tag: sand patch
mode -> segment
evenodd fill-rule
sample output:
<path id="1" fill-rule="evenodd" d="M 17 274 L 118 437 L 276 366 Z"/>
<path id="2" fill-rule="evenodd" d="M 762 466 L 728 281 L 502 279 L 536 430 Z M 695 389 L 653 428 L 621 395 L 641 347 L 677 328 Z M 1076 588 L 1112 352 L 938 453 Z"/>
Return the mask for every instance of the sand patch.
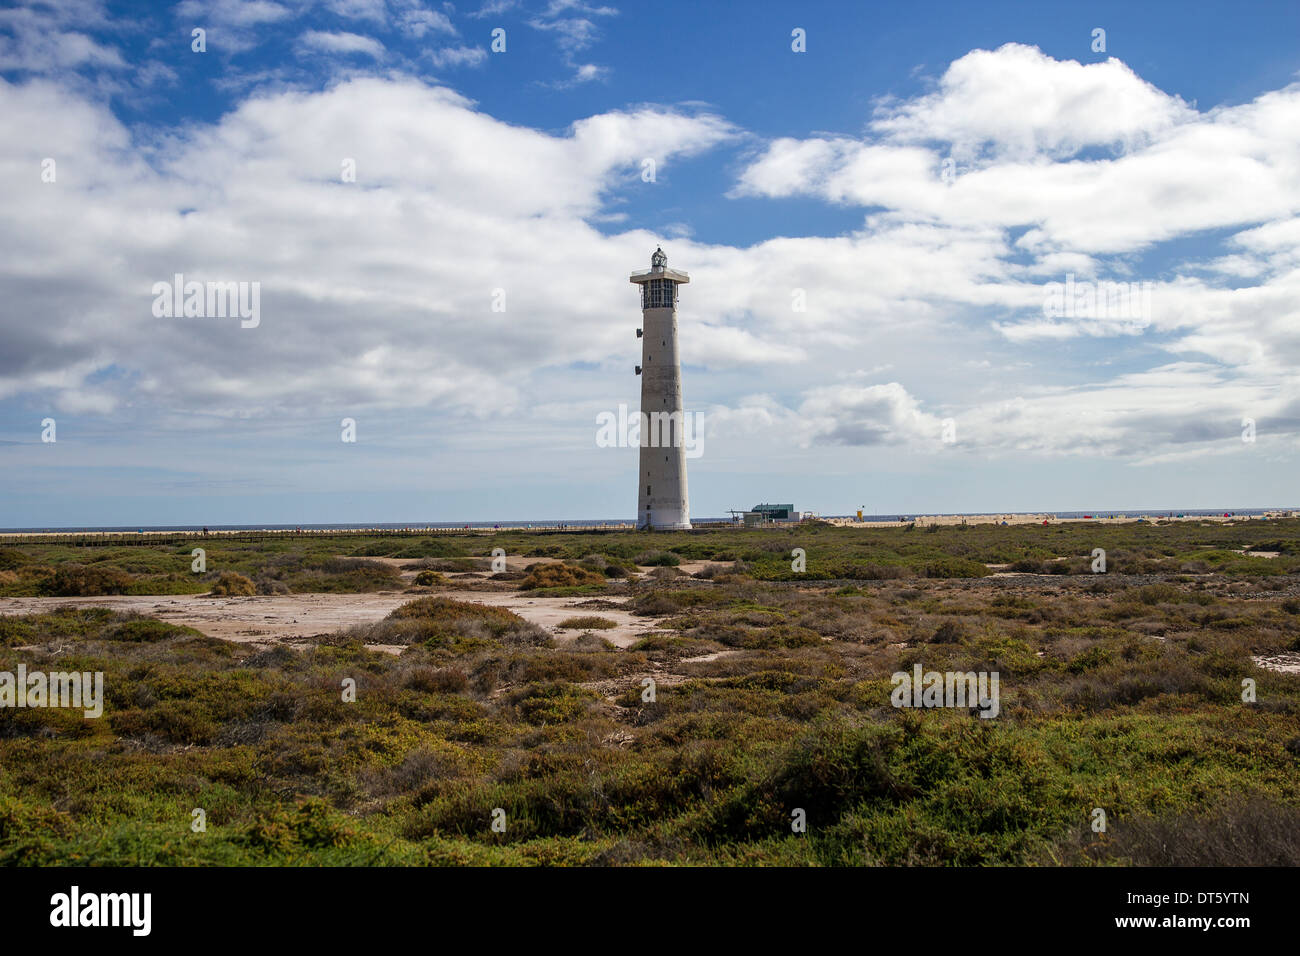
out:
<path id="1" fill-rule="evenodd" d="M 1300 674 L 1300 652 L 1283 652 L 1278 654 L 1263 656 L 1253 656 L 1252 660 L 1257 666 L 1277 673 Z"/>
<path id="2" fill-rule="evenodd" d="M 0 598 L 0 614 L 43 613 L 60 606 L 108 607 L 120 612 L 132 612 L 195 628 L 206 635 L 238 643 L 266 646 L 282 643 L 311 643 L 330 634 L 355 626 L 376 622 L 402 604 L 421 596 L 392 591 L 356 594 L 302 594 L 212 598 L 195 595 Z M 578 632 L 563 632 L 557 626 L 565 619 L 585 613 L 584 598 L 531 596 L 527 593 L 466 590 L 432 590 L 428 593 L 458 600 L 503 607 L 544 628 L 562 641 L 574 638 Z M 605 600 L 599 615 L 614 621 L 616 626 L 598 633 L 619 648 L 627 648 L 656 628 L 657 619 L 636 616 L 615 600 Z M 375 649 L 399 654 L 403 648 L 395 645 L 369 645 Z"/>

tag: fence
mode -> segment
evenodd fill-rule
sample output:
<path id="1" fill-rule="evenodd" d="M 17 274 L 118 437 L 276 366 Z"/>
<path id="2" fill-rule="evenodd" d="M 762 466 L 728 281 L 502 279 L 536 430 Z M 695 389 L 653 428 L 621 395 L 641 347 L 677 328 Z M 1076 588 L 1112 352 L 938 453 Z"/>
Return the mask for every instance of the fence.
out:
<path id="1" fill-rule="evenodd" d="M 37 545 L 57 545 L 82 547 L 177 546 L 204 540 L 226 542 L 257 542 L 304 538 L 370 539 L 375 538 L 421 538 L 435 536 L 477 536 L 520 531 L 531 534 L 610 533 L 635 531 L 633 524 L 566 524 L 562 526 L 534 526 L 516 525 L 493 528 L 474 527 L 466 528 L 338 529 L 273 529 L 253 531 L 229 531 L 125 532 L 88 532 L 17 534 L 0 534 L 0 546 Z M 730 521 L 695 522 L 694 529 L 701 530 L 736 527 Z"/>

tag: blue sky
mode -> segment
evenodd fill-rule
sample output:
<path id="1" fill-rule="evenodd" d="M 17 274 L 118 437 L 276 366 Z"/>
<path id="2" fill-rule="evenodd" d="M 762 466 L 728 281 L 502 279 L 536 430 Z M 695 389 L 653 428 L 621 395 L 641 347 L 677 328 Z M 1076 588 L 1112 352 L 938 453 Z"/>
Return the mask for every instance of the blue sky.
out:
<path id="1" fill-rule="evenodd" d="M 0 19 L 0 526 L 631 518 L 637 449 L 597 447 L 596 415 L 638 402 L 637 295 L 626 279 L 659 243 L 692 278 L 680 301 L 685 403 L 705 420 L 703 454 L 689 462 L 693 513 L 705 517 L 772 499 L 825 513 L 1295 506 L 1300 421 L 1300 7 L 1293 3 L 748 4 L 743 6 L 491 2 L 457 5 L 398 0 L 187 0 L 175 5 L 68 2 L 6 4 Z M 155 315 L 153 285 L 180 273 L 195 281 L 258 284 L 259 320 Z M 1118 315 L 1081 300 L 1078 315 L 1046 315 L 1049 290 L 1071 277 L 1072 288 L 1121 282 L 1136 291 Z M 340 441 L 343 418 L 356 420 L 356 442 Z M 57 441 L 42 441 L 43 420 L 54 419 Z"/>

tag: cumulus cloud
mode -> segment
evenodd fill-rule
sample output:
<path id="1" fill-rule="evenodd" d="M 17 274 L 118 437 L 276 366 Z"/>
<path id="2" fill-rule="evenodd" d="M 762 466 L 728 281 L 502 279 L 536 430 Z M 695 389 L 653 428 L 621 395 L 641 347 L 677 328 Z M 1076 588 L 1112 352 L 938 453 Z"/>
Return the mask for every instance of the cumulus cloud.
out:
<path id="1" fill-rule="evenodd" d="M 1044 155 L 1065 159 L 1092 145 L 1128 152 L 1196 116 L 1187 104 L 1140 79 L 1128 66 L 1115 58 L 1092 64 L 1055 60 L 1033 47 L 1012 43 L 993 51 L 976 50 L 954 61 L 939 80 L 936 91 L 911 101 L 879 103 L 870 126 L 874 133 L 898 143 L 940 142 L 949 144 L 958 160 L 974 159 L 986 153 L 1005 159 L 1029 159 Z"/>
<path id="2" fill-rule="evenodd" d="M 583 221 L 601 208 L 604 191 L 652 149 L 667 162 L 708 149 L 733 134 L 720 118 L 650 108 L 591 116 L 559 136 L 497 122 L 451 91 L 413 81 L 359 79 L 317 94 L 283 93 L 252 98 L 214 125 L 197 125 L 153 148 L 135 141 L 107 110 L 45 84 L 0 84 L 0 105 L 14 134 L 0 148 L 0 166 L 11 184 L 31 177 L 33 141 L 61 157 L 59 180 L 42 191 L 4 189 L 4 283 L 17 307 L 53 311 L 50 322 L 27 328 L 0 373 L 0 392 L 88 388 L 87 377 L 115 366 L 131 372 L 101 387 L 161 404 L 252 415 L 320 408 L 323 401 L 360 405 L 437 404 L 471 413 L 511 410 L 536 369 L 574 359 L 600 362 L 633 348 L 607 318 L 612 312 L 635 313 L 633 293 L 612 278 L 639 265 L 655 239 L 639 232 L 608 241 Z M 255 330 L 217 319 L 158 319 L 150 314 L 151 286 L 178 273 L 196 281 L 257 281 L 261 286 L 262 320 Z M 342 181 L 343 161 L 355 163 L 356 183 Z M 503 290 L 506 312 L 492 311 L 495 289 Z"/>
<path id="3" fill-rule="evenodd" d="M 933 318 L 926 305 L 980 322 L 1047 369 L 1060 366 L 1070 344 L 1081 338 L 1107 339 L 1115 363 L 1171 361 L 1107 381 L 1084 378 L 1070 384 L 1003 383 L 1016 394 L 988 402 L 971 393 L 948 409 L 959 414 L 965 436 L 986 449 L 1137 456 L 1147 460 L 1193 448 L 1223 448 L 1244 415 L 1269 417 L 1275 430 L 1291 436 L 1300 345 L 1300 142 L 1289 132 L 1300 127 L 1300 84 L 1264 94 L 1246 103 L 1201 112 L 1148 84 L 1117 60 L 1085 65 L 1054 60 L 1033 48 L 1010 44 L 994 51 L 974 51 L 951 64 L 930 92 L 912 99 L 879 103 L 864 135 L 773 139 L 739 174 L 733 196 L 778 198 L 807 196 L 865 209 L 863 232 L 820 244 L 825 249 L 866 251 L 878 237 L 927 267 L 898 270 L 931 283 L 928 292 L 883 285 L 881 309 L 912 303 L 921 322 Z M 838 406 L 822 393 L 799 432 L 811 440 L 882 442 L 910 431 L 897 400 L 885 414 L 866 415 L 837 391 Z M 1217 229 L 1238 230 L 1220 243 L 1221 254 L 1145 273 L 1143 256 L 1167 241 Z M 1105 311 L 1116 289 L 1141 287 L 1136 314 Z M 862 298 L 846 297 L 829 303 L 836 316 L 862 314 Z M 1079 291 L 1068 310 L 1060 309 L 1062 287 Z M 833 285 L 828 275 L 811 285 Z"/>
<path id="4" fill-rule="evenodd" d="M 923 411 L 914 397 L 898 382 L 866 386 L 837 385 L 814 388 L 807 392 L 798 410 L 798 417 L 805 424 L 804 433 L 808 441 L 859 446 L 886 443 L 932 443 L 941 436 L 941 419 Z"/>
<path id="5" fill-rule="evenodd" d="M 683 291 L 679 318 L 688 407 L 707 408 L 711 454 L 751 462 L 756 446 L 800 454 L 871 452 L 956 456 L 1109 456 L 1148 462 L 1238 448 L 1241 418 L 1256 418 L 1263 447 L 1293 447 L 1300 432 L 1300 286 L 1296 87 L 1202 114 L 1148 86 L 1120 64 L 1066 65 L 1015 46 L 960 59 L 931 93 L 878 108 L 866 135 L 776 139 L 738 175 L 737 198 L 811 197 L 864 208 L 862 226 L 839 236 L 774 237 L 745 246 L 608 228 L 647 155 L 665 167 L 745 139 L 720 115 L 654 106 L 602 112 L 554 132 L 500 121 L 455 91 L 401 76 L 352 78 L 318 91 L 277 89 L 246 96 L 218 119 L 165 130 L 123 125 L 99 100 L 47 78 L 0 84 L 0 272 L 10 316 L 42 316 L 41 322 L 5 321 L 0 394 L 88 414 L 175 414 L 182 422 L 267 421 L 377 409 L 416 409 L 470 450 L 454 466 L 471 470 L 483 448 L 586 447 L 594 412 L 636 400 L 636 298 L 626 279 L 660 241 L 693 280 Z M 150 288 L 178 273 L 195 280 L 260 282 L 261 324 L 153 317 Z M 1150 282 L 1150 311 L 1139 328 L 1042 312 L 1047 287 L 1071 274 L 1080 282 Z M 1145 273 L 1139 250 L 1216 227 L 1230 228 L 1214 256 Z M 359 34 L 318 32 L 317 49 L 383 56 Z M 1017 110 L 1020 86 L 1041 80 L 1050 109 Z M 471 46 L 429 52 L 439 66 L 474 65 Z M 58 159 L 57 183 L 38 182 L 42 158 Z M 1114 96 L 1134 97 L 1133 109 L 1110 116 Z M 960 154 L 951 183 L 943 179 L 943 158 Z M 942 442 L 944 420 L 954 420 L 957 442 Z"/>
<path id="6" fill-rule="evenodd" d="M 1180 362 L 1103 381 L 1071 386 L 1037 386 L 1016 394 L 950 407 L 929 408 L 897 381 L 868 385 L 840 384 L 814 387 L 803 392 L 797 404 L 786 405 L 765 396 L 710 411 L 711 436 L 752 441 L 769 434 L 788 434 L 800 446 L 886 447 L 924 455 L 972 455 L 985 458 L 1026 452 L 1053 457 L 1117 457 L 1144 464 L 1194 454 L 1236 454 L 1242 447 L 1243 418 L 1249 417 L 1294 447 L 1300 424 L 1300 389 L 1294 382 L 1283 385 L 1243 382 L 1209 363 Z"/>
<path id="7" fill-rule="evenodd" d="M 1300 84 L 1266 94 L 1249 103 L 1200 113 L 1145 83 L 1117 60 L 1085 65 L 1055 61 L 1033 48 L 1010 44 L 995 51 L 974 51 L 951 64 L 934 92 L 912 101 L 879 106 L 867 138 L 776 139 L 740 174 L 735 194 L 778 197 L 807 195 L 849 205 L 880 207 L 903 219 L 1023 228 L 1016 247 L 1034 255 L 1067 252 L 1090 255 L 1138 252 L 1155 243 L 1196 231 L 1260 223 L 1300 211 L 1300 143 L 1288 132 L 1300 125 Z M 1107 148 L 1105 156 L 1082 155 L 1088 147 Z"/>

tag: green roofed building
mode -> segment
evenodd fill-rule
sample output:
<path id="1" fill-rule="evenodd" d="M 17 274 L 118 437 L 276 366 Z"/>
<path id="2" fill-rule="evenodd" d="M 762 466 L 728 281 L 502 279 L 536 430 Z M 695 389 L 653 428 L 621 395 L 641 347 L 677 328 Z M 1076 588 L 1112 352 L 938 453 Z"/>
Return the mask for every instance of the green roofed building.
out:
<path id="1" fill-rule="evenodd" d="M 771 522 L 792 521 L 800 521 L 800 515 L 795 510 L 793 504 L 758 504 L 748 511 L 743 513 L 743 522 L 747 527 Z"/>

